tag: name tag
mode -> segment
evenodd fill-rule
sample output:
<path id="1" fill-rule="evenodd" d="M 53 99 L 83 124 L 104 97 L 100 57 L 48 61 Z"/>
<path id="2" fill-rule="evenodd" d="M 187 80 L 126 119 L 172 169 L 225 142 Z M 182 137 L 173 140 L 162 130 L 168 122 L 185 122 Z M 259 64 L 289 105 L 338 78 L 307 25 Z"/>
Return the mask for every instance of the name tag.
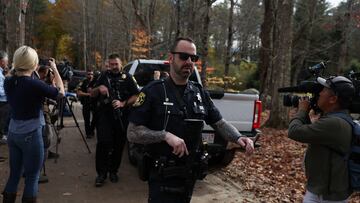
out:
<path id="1" fill-rule="evenodd" d="M 174 104 L 170 102 L 163 102 L 163 105 L 169 106 L 173 106 Z"/>

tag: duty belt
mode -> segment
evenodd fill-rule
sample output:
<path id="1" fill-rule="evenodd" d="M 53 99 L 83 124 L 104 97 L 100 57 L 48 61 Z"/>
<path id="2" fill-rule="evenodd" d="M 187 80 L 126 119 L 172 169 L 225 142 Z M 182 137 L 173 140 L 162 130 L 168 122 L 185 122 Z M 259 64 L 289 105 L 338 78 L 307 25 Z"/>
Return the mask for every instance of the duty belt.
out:
<path id="1" fill-rule="evenodd" d="M 159 157 L 161 158 L 155 160 L 154 165 L 156 169 L 159 176 L 165 179 L 172 178 L 199 179 L 203 179 L 206 175 L 206 170 L 202 170 L 206 168 L 199 167 L 202 165 L 199 163 L 190 163 L 182 162 L 174 160 L 168 160 L 167 157 Z"/>

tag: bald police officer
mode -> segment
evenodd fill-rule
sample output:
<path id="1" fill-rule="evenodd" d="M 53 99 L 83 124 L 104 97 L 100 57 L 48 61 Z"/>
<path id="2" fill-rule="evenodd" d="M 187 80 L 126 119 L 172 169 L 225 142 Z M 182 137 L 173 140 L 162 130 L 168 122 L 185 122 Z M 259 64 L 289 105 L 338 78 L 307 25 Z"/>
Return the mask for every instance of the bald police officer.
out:
<path id="1" fill-rule="evenodd" d="M 188 80 L 194 69 L 194 64 L 200 58 L 196 54 L 196 47 L 193 41 L 189 38 L 178 38 L 173 44 L 169 55 L 170 69 L 170 75 L 167 79 L 154 81 L 142 89 L 131 113 L 129 118 L 128 135 L 128 139 L 132 142 L 146 145 L 146 148 L 151 158 L 150 169 L 150 173 L 148 181 L 149 187 L 149 202 L 180 202 L 178 203 L 190 202 L 195 182 L 198 177 L 194 174 L 197 173 L 195 168 L 197 160 L 192 157 L 199 150 L 201 143 L 201 133 L 197 134 L 188 135 L 190 121 L 195 121 L 203 120 L 210 125 L 221 135 L 228 140 L 241 145 L 249 155 L 253 152 L 254 146 L 252 140 L 241 135 L 236 128 L 225 121 L 218 110 L 214 105 L 206 91 L 204 91 L 201 85 Z M 201 132 L 201 126 L 193 130 Z"/>

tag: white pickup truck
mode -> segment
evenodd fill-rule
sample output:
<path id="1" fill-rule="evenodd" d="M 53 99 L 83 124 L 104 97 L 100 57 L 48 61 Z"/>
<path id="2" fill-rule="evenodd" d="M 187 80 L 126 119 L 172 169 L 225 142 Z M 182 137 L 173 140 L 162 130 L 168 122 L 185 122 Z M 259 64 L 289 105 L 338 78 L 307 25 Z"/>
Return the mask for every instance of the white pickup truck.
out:
<path id="1" fill-rule="evenodd" d="M 259 100 L 259 95 L 255 94 L 226 93 L 218 91 L 214 91 L 208 90 L 215 105 L 219 110 L 224 118 L 238 129 L 241 134 L 254 138 L 255 142 L 260 134 L 259 127 L 260 127 L 261 103 Z M 224 166 L 230 163 L 233 159 L 235 150 L 227 148 L 228 142 L 224 140 L 221 136 L 217 136 L 212 127 L 205 125 L 203 132 L 203 140 L 208 143 L 208 152 L 210 155 L 209 166 Z M 169 71 L 169 62 L 161 60 L 150 60 L 140 59 L 129 62 L 123 69 L 135 77 L 140 87 L 144 86 L 154 79 L 154 71 L 167 72 Z M 141 152 L 136 144 L 129 143 L 129 158 L 132 164 L 136 164 L 137 154 Z M 199 72 L 195 68 L 194 74 L 189 79 L 201 83 Z"/>

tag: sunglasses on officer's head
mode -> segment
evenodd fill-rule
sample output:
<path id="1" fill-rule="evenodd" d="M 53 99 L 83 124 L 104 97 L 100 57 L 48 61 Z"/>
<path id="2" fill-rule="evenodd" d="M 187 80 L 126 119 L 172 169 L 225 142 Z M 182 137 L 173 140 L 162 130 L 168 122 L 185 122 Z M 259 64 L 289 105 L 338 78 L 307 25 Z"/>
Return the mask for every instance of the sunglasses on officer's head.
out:
<path id="1" fill-rule="evenodd" d="M 186 61 L 190 56 L 190 58 L 192 62 L 197 62 L 199 60 L 199 56 L 197 55 L 192 55 L 187 53 L 181 52 L 170 52 L 173 54 L 179 54 L 179 58 L 184 61 Z"/>

